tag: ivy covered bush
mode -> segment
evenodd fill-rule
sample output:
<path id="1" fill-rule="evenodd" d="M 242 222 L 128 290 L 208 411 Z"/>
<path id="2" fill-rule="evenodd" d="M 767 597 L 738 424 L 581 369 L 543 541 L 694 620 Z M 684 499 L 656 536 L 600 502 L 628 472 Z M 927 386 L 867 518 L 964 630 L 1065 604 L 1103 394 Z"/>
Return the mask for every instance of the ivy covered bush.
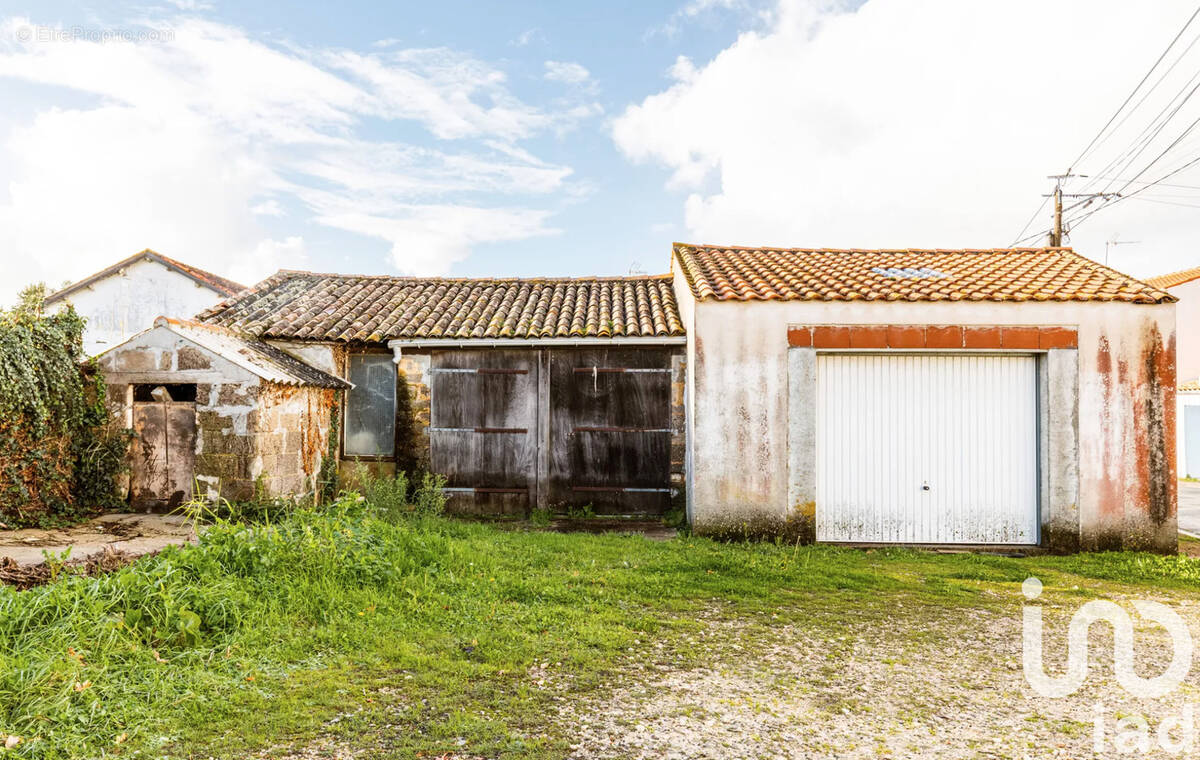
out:
<path id="1" fill-rule="evenodd" d="M 124 469 L 129 433 L 114 427 L 105 407 L 103 377 L 83 360 L 82 339 L 84 320 L 70 308 L 48 316 L 42 311 L 43 287 L 35 286 L 23 291 L 17 307 L 0 313 L 0 521 L 11 527 L 54 524 L 76 520 L 120 503 L 116 476 Z"/>

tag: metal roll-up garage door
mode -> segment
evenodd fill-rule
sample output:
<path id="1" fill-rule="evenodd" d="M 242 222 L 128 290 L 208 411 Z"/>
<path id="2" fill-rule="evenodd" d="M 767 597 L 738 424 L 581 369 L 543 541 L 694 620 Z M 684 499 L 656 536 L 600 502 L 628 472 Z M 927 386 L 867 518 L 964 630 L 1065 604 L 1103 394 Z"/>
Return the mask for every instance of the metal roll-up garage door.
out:
<path id="1" fill-rule="evenodd" d="M 818 356 L 817 441 L 817 537 L 820 541 L 953 544 L 1035 544 L 1038 540 L 1037 360 L 1032 356 L 835 354 Z"/>

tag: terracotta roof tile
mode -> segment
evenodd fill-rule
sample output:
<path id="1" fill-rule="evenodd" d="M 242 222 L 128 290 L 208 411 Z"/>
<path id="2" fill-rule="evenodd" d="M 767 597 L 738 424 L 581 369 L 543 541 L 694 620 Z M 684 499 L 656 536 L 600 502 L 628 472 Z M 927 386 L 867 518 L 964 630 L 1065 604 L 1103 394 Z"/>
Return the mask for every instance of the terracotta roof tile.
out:
<path id="1" fill-rule="evenodd" d="M 645 276 L 610 278 L 478 279 L 365 276 L 284 271 L 200 314 L 197 318 L 211 324 L 235 328 L 264 338 L 377 342 L 396 338 L 467 339 L 683 336 L 684 332 L 669 276 Z"/>
<path id="2" fill-rule="evenodd" d="M 674 244 L 674 256 L 694 295 L 700 300 L 949 301 L 1117 301 L 1135 303 L 1163 303 L 1178 300 L 1166 292 L 1090 260 L 1066 248 L 927 250 L 912 249 L 866 250 L 747 248 L 681 244 Z"/>
<path id="3" fill-rule="evenodd" d="M 1177 286 L 1200 278 L 1200 267 L 1197 267 L 1189 269 L 1145 279 L 1146 283 L 1151 285 L 1156 288 L 1165 289 Z"/>

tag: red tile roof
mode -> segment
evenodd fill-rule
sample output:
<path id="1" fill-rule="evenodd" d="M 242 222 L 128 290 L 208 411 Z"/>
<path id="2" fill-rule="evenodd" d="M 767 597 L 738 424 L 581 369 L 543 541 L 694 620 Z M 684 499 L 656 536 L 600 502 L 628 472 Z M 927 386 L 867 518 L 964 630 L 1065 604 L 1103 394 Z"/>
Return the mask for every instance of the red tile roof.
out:
<path id="1" fill-rule="evenodd" d="M 1200 267 L 1193 268 L 1163 275 L 1147 278 L 1145 282 L 1157 288 L 1166 289 L 1190 282 L 1200 278 Z"/>
<path id="2" fill-rule="evenodd" d="M 1152 304 L 1177 301 L 1172 295 L 1086 258 L 1067 248 L 924 250 L 912 249 L 862 250 L 751 248 L 674 244 L 674 258 L 696 298 L 716 300 L 929 301 L 1109 301 Z"/>
<path id="3" fill-rule="evenodd" d="M 669 276 L 512 279 L 424 278 L 323 274 L 283 270 L 254 287 L 198 315 L 198 319 L 268 338 L 309 340 L 378 342 L 396 338 L 457 339 L 498 339 L 680 336 L 684 334 Z"/>
<path id="4" fill-rule="evenodd" d="M 149 249 L 145 249 L 104 269 L 65 287 L 47 296 L 45 300 L 47 304 L 60 300 L 102 279 L 114 274 L 140 260 L 154 261 L 178 272 L 225 297 L 231 297 L 246 287 L 226 278 L 225 278 L 165 256 Z"/>

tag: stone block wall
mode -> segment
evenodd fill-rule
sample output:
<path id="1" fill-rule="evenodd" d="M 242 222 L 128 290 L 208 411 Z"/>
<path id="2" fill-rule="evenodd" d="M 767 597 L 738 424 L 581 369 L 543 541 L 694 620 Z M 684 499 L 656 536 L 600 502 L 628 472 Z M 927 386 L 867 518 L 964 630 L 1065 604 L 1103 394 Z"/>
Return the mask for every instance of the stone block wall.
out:
<path id="1" fill-rule="evenodd" d="M 250 468 L 255 449 L 255 433 L 259 418 L 258 401 L 263 387 L 258 378 L 250 376 L 240 381 L 198 384 L 196 405 L 197 427 L 195 474 L 200 494 L 212 499 L 219 497 L 235 501 L 249 500 L 255 496 L 255 475 Z"/>
<path id="2" fill-rule="evenodd" d="M 431 420 L 431 403 L 429 371 L 431 362 L 431 354 L 405 353 L 398 364 L 398 391 L 408 391 L 408 406 L 406 410 L 402 398 L 398 406 L 402 413 L 398 415 L 397 425 L 400 448 L 398 462 L 402 468 L 412 471 L 426 471 L 430 465 L 430 442 L 428 430 Z"/>
<path id="3" fill-rule="evenodd" d="M 257 494 L 267 497 L 309 496 L 318 490 L 321 465 L 328 451 L 332 415 L 336 402 L 336 392 L 330 389 L 264 383 L 260 393 L 256 424 L 251 436 L 251 456 L 247 467 Z"/>

